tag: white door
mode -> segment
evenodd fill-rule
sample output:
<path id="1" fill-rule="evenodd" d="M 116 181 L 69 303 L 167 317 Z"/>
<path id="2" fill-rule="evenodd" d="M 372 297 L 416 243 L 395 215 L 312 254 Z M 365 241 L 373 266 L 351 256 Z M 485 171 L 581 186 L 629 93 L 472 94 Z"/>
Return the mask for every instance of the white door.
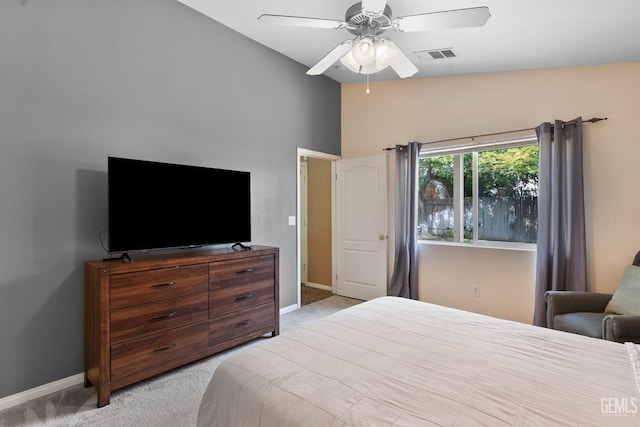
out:
<path id="1" fill-rule="evenodd" d="M 368 157 L 338 160 L 337 165 L 337 281 L 337 294 L 345 296 L 365 300 L 387 295 L 387 197 L 386 156 L 382 154 Z"/>

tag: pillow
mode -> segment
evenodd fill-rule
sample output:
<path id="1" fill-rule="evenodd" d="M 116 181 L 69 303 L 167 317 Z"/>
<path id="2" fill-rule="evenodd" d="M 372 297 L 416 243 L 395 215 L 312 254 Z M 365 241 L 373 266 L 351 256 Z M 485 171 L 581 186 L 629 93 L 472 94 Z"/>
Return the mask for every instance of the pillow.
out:
<path id="1" fill-rule="evenodd" d="M 617 314 L 630 315 L 640 315 L 640 266 L 631 265 L 626 267 L 618 286 L 611 299 L 605 308 L 605 312 Z"/>

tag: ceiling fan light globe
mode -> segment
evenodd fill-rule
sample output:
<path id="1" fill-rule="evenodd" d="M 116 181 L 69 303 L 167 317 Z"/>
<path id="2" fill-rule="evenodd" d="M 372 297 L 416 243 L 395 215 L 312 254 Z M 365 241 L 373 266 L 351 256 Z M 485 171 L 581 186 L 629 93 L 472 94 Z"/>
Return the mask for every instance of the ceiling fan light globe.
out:
<path id="1" fill-rule="evenodd" d="M 380 71 L 389 66 L 393 59 L 395 58 L 397 51 L 384 42 L 384 40 L 376 41 L 375 48 L 376 53 L 375 58 L 375 62 L 377 70 Z"/>
<path id="2" fill-rule="evenodd" d="M 357 63 L 354 59 L 351 50 L 340 59 L 340 61 L 346 68 L 355 73 L 362 74 L 372 74 L 378 72 L 379 70 L 375 62 L 365 65 L 361 65 Z"/>
<path id="3" fill-rule="evenodd" d="M 355 44 L 351 51 L 354 61 L 358 64 L 362 66 L 368 65 L 374 62 L 376 57 L 376 51 L 373 42 L 368 38 L 362 38 L 359 42 Z"/>
<path id="4" fill-rule="evenodd" d="M 375 63 L 376 62 L 373 62 L 369 64 L 361 67 L 359 71 L 360 74 L 366 74 L 364 75 L 370 74 L 374 74 L 380 71 L 377 67 Z"/>
<path id="5" fill-rule="evenodd" d="M 340 61 L 345 67 L 353 72 L 358 73 L 360 68 L 360 65 L 356 63 L 354 59 L 352 54 L 352 50 L 349 50 L 340 60 Z"/>

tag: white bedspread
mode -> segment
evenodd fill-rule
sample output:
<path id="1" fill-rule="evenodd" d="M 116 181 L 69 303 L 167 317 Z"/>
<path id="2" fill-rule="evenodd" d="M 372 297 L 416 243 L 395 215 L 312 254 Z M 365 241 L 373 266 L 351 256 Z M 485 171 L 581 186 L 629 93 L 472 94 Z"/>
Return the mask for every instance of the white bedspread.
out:
<path id="1" fill-rule="evenodd" d="M 640 398 L 625 345 L 508 321 L 401 298 L 385 297 L 360 304 L 244 350 L 224 361 L 216 370 L 203 398 L 198 419 L 198 426 L 238 427 L 421 426 L 640 426 Z"/>

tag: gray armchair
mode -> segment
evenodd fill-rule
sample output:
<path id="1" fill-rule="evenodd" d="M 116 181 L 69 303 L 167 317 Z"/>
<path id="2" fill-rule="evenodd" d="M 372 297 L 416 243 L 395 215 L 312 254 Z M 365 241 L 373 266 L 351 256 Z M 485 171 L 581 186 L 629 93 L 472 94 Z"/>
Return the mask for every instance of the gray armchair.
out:
<path id="1" fill-rule="evenodd" d="M 640 315 L 628 314 L 616 314 L 605 311 L 614 294 L 609 294 L 586 292 L 564 291 L 546 291 L 545 300 L 547 304 L 547 327 L 554 329 L 607 340 L 621 342 L 631 341 L 640 344 Z M 633 266 L 640 266 L 640 252 L 637 252 L 633 262 Z M 626 293 L 623 298 L 628 299 L 630 294 Z"/>

